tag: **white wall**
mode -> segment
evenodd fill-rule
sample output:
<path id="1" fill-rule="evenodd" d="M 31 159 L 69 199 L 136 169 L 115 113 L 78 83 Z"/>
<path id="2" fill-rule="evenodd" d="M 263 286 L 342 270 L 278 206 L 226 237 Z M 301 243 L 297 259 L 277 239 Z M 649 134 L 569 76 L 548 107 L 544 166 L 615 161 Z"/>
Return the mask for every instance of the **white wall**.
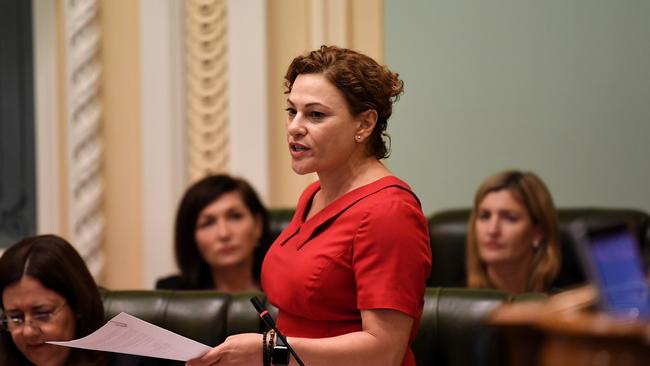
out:
<path id="1" fill-rule="evenodd" d="M 173 232 L 176 209 L 181 196 L 187 184 L 185 146 L 184 93 L 182 28 L 183 30 L 183 3 L 172 0 L 139 0 L 141 97 L 142 210 L 142 287 L 149 288 L 153 287 L 157 278 L 175 272 L 176 268 L 173 253 Z"/>
<path id="2" fill-rule="evenodd" d="M 449 207 L 470 206 L 475 189 L 485 177 L 500 170 L 514 168 L 535 171 L 547 182 L 558 206 L 615 206 L 637 208 L 650 212 L 650 20 L 650 2 L 626 0 L 613 2 L 604 0 L 550 0 L 537 2 L 513 0 L 483 1 L 429 0 L 409 1 L 385 0 L 385 62 L 406 81 L 406 93 L 397 105 L 388 129 L 393 138 L 393 154 L 388 163 L 391 168 L 413 186 L 423 201 L 425 214 Z"/>

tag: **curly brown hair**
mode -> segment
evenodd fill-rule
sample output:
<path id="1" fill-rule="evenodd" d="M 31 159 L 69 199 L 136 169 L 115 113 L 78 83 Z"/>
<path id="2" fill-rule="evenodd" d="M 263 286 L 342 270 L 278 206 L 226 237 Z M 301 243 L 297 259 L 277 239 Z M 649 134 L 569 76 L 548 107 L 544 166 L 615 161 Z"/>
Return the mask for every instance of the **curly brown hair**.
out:
<path id="1" fill-rule="evenodd" d="M 399 74 L 391 71 L 385 66 L 381 65 L 371 58 L 354 50 L 324 45 L 318 49 L 297 57 L 289 65 L 285 78 L 285 94 L 289 94 L 296 79 L 301 74 L 321 74 L 336 87 L 341 91 L 353 116 L 372 109 L 377 112 L 377 122 L 368 142 L 368 153 L 379 159 L 387 158 L 390 154 L 390 137 L 386 132 L 388 120 L 391 116 L 393 103 L 398 100 L 404 89 L 404 82 L 399 79 Z"/>

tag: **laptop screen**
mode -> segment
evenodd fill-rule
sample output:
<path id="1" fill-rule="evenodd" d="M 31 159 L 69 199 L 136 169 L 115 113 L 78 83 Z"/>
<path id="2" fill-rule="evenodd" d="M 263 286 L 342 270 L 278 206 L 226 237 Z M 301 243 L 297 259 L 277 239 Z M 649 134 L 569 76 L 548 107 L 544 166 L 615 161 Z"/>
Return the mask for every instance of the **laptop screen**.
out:
<path id="1" fill-rule="evenodd" d="M 634 235 L 623 225 L 610 229 L 589 233 L 588 253 L 591 263 L 593 280 L 598 285 L 602 303 L 607 310 L 615 314 L 633 317 L 650 317 L 650 288 L 647 282 L 637 244 Z"/>

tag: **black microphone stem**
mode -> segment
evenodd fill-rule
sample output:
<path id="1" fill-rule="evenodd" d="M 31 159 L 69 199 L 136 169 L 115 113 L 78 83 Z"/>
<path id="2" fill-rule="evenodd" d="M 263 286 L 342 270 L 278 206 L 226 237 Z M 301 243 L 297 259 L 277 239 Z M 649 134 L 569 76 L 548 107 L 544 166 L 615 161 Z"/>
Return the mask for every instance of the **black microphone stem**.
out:
<path id="1" fill-rule="evenodd" d="M 258 313 L 259 313 L 260 317 L 268 327 L 274 330 L 277 335 L 284 343 L 288 349 L 300 366 L 305 366 L 301 359 L 290 345 L 285 336 L 277 328 L 273 319 L 267 310 L 264 308 L 262 303 L 257 296 L 253 296 L 250 300 Z"/>
<path id="2" fill-rule="evenodd" d="M 289 350 L 290 352 L 293 356 L 300 366 L 305 366 L 301 359 L 300 358 L 290 345 L 287 340 L 285 336 L 281 333 L 280 333 L 278 329 L 274 327 L 273 329 L 275 330 L 277 336 L 282 340 Z"/>

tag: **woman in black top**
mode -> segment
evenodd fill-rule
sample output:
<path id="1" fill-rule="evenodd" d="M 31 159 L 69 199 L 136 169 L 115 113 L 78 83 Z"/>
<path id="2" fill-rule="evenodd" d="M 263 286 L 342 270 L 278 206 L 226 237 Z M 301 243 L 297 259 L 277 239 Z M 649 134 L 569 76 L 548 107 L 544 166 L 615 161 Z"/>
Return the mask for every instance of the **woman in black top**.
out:
<path id="1" fill-rule="evenodd" d="M 267 211 L 253 188 L 245 180 L 225 175 L 208 176 L 193 184 L 185 193 L 178 208 L 175 225 L 175 256 L 180 274 L 159 279 L 156 284 L 157 289 L 191 290 L 202 289 L 212 289 L 230 293 L 260 290 L 260 270 L 263 257 L 270 243 L 270 232 Z"/>

